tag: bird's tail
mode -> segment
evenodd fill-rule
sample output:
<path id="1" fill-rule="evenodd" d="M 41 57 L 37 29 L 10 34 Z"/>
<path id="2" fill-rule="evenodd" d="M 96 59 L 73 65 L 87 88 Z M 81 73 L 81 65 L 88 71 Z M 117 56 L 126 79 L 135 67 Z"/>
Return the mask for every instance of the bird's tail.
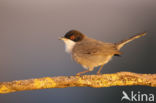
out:
<path id="1" fill-rule="evenodd" d="M 129 42 L 141 37 L 146 35 L 146 32 L 139 34 L 137 34 L 135 35 L 129 38 L 130 39 L 123 40 L 117 43 L 115 43 L 117 49 L 120 50 L 125 44 L 129 43 Z"/>

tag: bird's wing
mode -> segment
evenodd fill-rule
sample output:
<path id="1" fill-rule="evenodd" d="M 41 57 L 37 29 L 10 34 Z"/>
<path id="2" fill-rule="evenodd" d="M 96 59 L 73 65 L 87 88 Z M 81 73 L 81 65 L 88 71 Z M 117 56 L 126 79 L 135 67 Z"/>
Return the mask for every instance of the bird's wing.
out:
<path id="1" fill-rule="evenodd" d="M 88 39 L 90 40 L 86 40 L 78 43 L 77 42 L 72 51 L 72 56 L 74 60 L 80 64 L 84 65 L 82 66 L 89 68 L 87 67 L 92 67 L 99 66 L 99 65 L 107 63 L 111 58 L 114 54 L 119 54 L 119 51 L 115 49 L 115 48 L 114 44 L 110 43 L 104 43 L 96 40 Z"/>
<path id="2" fill-rule="evenodd" d="M 102 55 L 100 56 L 105 55 L 120 54 L 120 52 L 115 48 L 114 44 L 110 43 L 104 43 L 99 41 L 93 40 L 92 39 L 87 41 L 86 41 L 76 44 L 75 48 L 73 48 L 73 53 L 76 53 L 86 55 Z"/>

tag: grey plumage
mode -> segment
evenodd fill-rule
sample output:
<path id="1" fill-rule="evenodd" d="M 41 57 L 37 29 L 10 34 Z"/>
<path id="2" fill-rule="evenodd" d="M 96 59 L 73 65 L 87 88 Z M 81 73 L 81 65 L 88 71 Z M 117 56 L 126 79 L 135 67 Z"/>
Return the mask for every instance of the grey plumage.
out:
<path id="1" fill-rule="evenodd" d="M 104 64 L 108 63 L 114 55 L 116 55 L 118 56 L 122 54 L 120 51 L 121 48 L 126 44 L 133 40 L 141 37 L 145 35 L 147 33 L 144 33 L 138 34 L 134 36 L 129 38 L 129 39 L 124 40 L 117 43 L 107 43 L 97 40 L 90 38 L 86 36 L 80 32 L 76 30 L 72 30 L 68 32 L 67 32 L 63 38 L 60 40 L 63 40 L 65 43 L 67 48 L 66 49 L 71 53 L 72 57 L 76 62 L 80 64 L 85 68 L 88 69 L 82 72 L 76 74 L 79 75 L 85 73 L 89 71 L 91 71 L 96 67 L 101 66 L 97 73 L 98 74 L 99 74 Z"/>
<path id="2" fill-rule="evenodd" d="M 92 68 L 99 66 L 103 64 L 106 64 L 111 58 L 114 54 L 121 54 L 121 52 L 117 50 L 116 46 L 112 43 L 106 43 L 99 41 L 97 41 L 97 40 L 86 37 L 80 42 L 76 43 L 76 44 L 73 49 L 72 55 L 73 59 L 84 67 L 89 69 L 92 70 Z"/>

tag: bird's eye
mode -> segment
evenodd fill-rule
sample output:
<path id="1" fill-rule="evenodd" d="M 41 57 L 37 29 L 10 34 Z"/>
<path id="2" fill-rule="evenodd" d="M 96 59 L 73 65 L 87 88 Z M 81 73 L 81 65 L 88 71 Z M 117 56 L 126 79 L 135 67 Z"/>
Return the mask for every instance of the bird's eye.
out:
<path id="1" fill-rule="evenodd" d="M 73 40 L 75 39 L 75 36 L 70 36 L 70 39 Z"/>

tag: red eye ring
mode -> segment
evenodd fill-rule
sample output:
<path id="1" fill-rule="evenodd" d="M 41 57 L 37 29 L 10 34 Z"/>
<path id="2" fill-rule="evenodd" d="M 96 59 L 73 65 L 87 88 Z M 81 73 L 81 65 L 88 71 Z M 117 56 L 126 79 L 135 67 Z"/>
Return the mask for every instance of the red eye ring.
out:
<path id="1" fill-rule="evenodd" d="M 73 40 L 75 39 L 75 36 L 70 36 L 70 39 Z"/>

